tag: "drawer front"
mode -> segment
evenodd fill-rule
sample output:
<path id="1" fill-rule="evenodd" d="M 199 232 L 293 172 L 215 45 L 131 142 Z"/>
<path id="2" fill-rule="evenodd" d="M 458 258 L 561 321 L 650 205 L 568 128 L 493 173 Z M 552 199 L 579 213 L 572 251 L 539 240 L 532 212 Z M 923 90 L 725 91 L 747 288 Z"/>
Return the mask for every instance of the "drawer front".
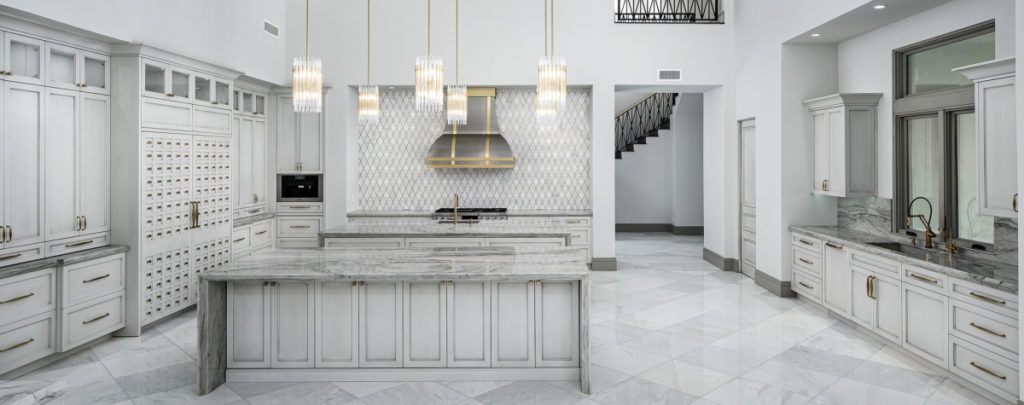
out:
<path id="1" fill-rule="evenodd" d="M 0 330 L 0 374 L 7 372 L 47 356 L 56 352 L 56 326 L 53 312 L 22 321 Z"/>
<path id="2" fill-rule="evenodd" d="M 953 278 L 950 282 L 950 296 L 961 301 L 965 302 L 1013 319 L 1018 319 L 1018 299 L 1016 295 L 972 283 L 967 281 Z"/>
<path id="3" fill-rule="evenodd" d="M 453 247 L 481 247 L 486 245 L 485 239 L 471 238 L 406 238 L 406 247 L 413 248 Z"/>
<path id="4" fill-rule="evenodd" d="M 792 290 L 816 303 L 821 303 L 821 284 L 820 279 L 814 277 L 799 269 L 794 272 L 794 280 L 792 286 L 791 285 Z"/>
<path id="5" fill-rule="evenodd" d="M 900 263 L 894 260 L 862 252 L 855 249 L 850 249 L 850 257 L 851 265 L 869 271 L 895 277 L 899 277 L 900 271 Z"/>
<path id="6" fill-rule="evenodd" d="M 49 268 L 0 280 L 0 326 L 5 325 L 43 313 L 52 312 L 55 308 L 55 268 Z"/>
<path id="7" fill-rule="evenodd" d="M 119 292 L 123 293 L 125 286 L 124 280 L 125 262 L 125 254 L 119 254 L 112 256 L 93 260 L 64 267 L 63 272 L 64 279 L 63 290 L 63 307 L 68 308 L 98 297 Z"/>
<path id="8" fill-rule="evenodd" d="M 560 221 L 564 224 L 570 226 L 587 226 L 591 225 L 591 218 L 565 218 Z"/>
<path id="9" fill-rule="evenodd" d="M 266 206 L 260 206 L 256 207 L 244 208 L 236 209 L 234 213 L 235 218 L 243 218 L 251 216 L 256 215 L 262 214 L 267 212 Z"/>
<path id="10" fill-rule="evenodd" d="M 1017 363 L 958 338 L 952 337 L 950 345 L 950 371 L 967 380 L 986 388 L 999 395 L 1011 400 L 1015 400 L 1019 392 L 1019 372 Z"/>
<path id="11" fill-rule="evenodd" d="M 400 248 L 404 246 L 404 239 L 400 238 L 324 238 L 324 248 L 361 248 L 365 249 L 382 248 Z"/>
<path id="12" fill-rule="evenodd" d="M 222 109 L 197 106 L 193 106 L 193 131 L 217 134 L 231 134 L 231 112 Z"/>
<path id="13" fill-rule="evenodd" d="M 935 272 L 910 265 L 904 265 L 902 272 L 902 281 L 945 295 L 948 284 L 948 277 L 942 274 Z"/>
<path id="14" fill-rule="evenodd" d="M 0 266 L 8 266 L 44 258 L 44 244 L 41 243 L 37 244 L 11 248 L 0 250 Z"/>
<path id="15" fill-rule="evenodd" d="M 277 247 L 286 249 L 293 248 L 318 248 L 320 243 L 318 238 L 277 238 Z"/>
<path id="16" fill-rule="evenodd" d="M 192 105 L 173 101 L 152 99 L 147 97 L 143 97 L 141 109 L 141 124 L 142 128 L 173 130 L 184 131 L 191 131 L 192 127 Z"/>
<path id="17" fill-rule="evenodd" d="M 742 227 L 743 231 L 752 233 L 756 233 L 756 217 L 749 215 L 744 214 L 742 217 Z"/>
<path id="18" fill-rule="evenodd" d="M 951 327 L 952 333 L 956 334 L 963 338 L 988 343 L 994 346 L 997 351 L 1005 351 L 1003 355 L 1016 357 L 1018 350 L 1018 328 L 1014 320 L 984 311 L 961 303 L 952 299 Z"/>
<path id="19" fill-rule="evenodd" d="M 817 277 L 821 277 L 822 267 L 822 259 L 818 256 L 812 254 L 804 249 L 795 249 L 793 251 L 793 261 L 792 263 L 795 269 L 801 269 Z"/>
<path id="20" fill-rule="evenodd" d="M 277 220 L 278 237 L 298 237 L 315 238 L 319 236 L 322 219 L 318 217 L 279 217 Z"/>
<path id="21" fill-rule="evenodd" d="M 261 247 L 272 242 L 271 224 L 270 220 L 252 224 L 250 236 L 250 246 L 253 248 Z"/>
<path id="22" fill-rule="evenodd" d="M 569 245 L 573 246 L 589 244 L 591 240 L 591 231 L 588 229 L 576 229 L 570 231 Z"/>
<path id="23" fill-rule="evenodd" d="M 538 251 L 554 249 L 565 247 L 565 243 L 564 239 L 556 238 L 493 238 L 487 240 L 487 245 L 494 247 L 512 247 L 519 251 Z"/>
<path id="24" fill-rule="evenodd" d="M 47 257 L 55 256 L 110 245 L 109 231 L 103 233 L 60 240 L 59 241 L 47 242 L 45 248 Z"/>
<path id="25" fill-rule="evenodd" d="M 815 238 L 809 236 L 794 234 L 792 237 L 792 242 L 793 246 L 808 250 L 812 253 L 820 255 L 822 254 L 823 243 L 819 240 Z"/>
<path id="26" fill-rule="evenodd" d="M 298 214 L 323 213 L 323 207 L 322 203 L 316 202 L 296 202 L 292 203 L 278 202 L 278 214 Z"/>
<path id="27" fill-rule="evenodd" d="M 250 234 L 251 226 L 244 227 L 233 229 L 232 234 L 232 253 L 235 254 L 243 253 L 249 250 L 250 246 Z"/>
<path id="28" fill-rule="evenodd" d="M 124 326 L 124 294 L 95 300 L 75 310 L 64 310 L 63 343 L 62 350 L 65 351 L 78 346 L 102 335 L 118 330 Z"/>

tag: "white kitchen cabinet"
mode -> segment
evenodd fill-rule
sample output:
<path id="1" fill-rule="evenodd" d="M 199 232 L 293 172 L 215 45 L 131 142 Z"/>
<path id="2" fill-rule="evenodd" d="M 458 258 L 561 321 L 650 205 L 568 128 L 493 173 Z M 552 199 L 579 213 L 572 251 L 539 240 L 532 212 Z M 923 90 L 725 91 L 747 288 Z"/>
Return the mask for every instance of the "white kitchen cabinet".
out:
<path id="1" fill-rule="evenodd" d="M 446 367 L 447 359 L 447 324 L 446 320 L 447 310 L 447 281 L 430 281 L 426 282 L 404 282 L 403 340 L 404 344 L 403 352 L 404 356 L 403 366 L 407 368 L 424 367 Z"/>
<path id="2" fill-rule="evenodd" d="M 323 113 L 295 113 L 290 96 L 280 95 L 277 99 L 277 173 L 322 173 L 322 152 L 324 135 L 323 122 Z M 326 91 L 323 96 L 326 100 Z"/>
<path id="3" fill-rule="evenodd" d="M 903 317 L 905 321 L 903 347 L 908 350 L 944 368 L 946 367 L 947 354 L 948 350 L 947 309 L 948 298 L 943 295 L 909 283 L 903 283 L 902 288 L 903 293 L 904 309 Z"/>
<path id="4" fill-rule="evenodd" d="M 487 241 L 481 238 L 406 238 L 405 242 L 406 247 L 413 248 L 453 247 L 457 248 L 468 247 L 482 247 L 486 245 Z"/>
<path id="5" fill-rule="evenodd" d="M 303 281 L 276 281 L 271 283 L 271 368 L 313 368 L 315 361 L 314 318 L 314 283 Z"/>
<path id="6" fill-rule="evenodd" d="M 142 59 L 142 72 L 141 76 L 143 95 L 160 99 L 164 99 L 191 103 L 193 99 L 193 73 L 185 68 L 154 60 Z"/>
<path id="7" fill-rule="evenodd" d="M 316 316 L 316 337 L 315 348 L 316 358 L 315 367 L 320 368 L 354 368 L 359 366 L 359 288 L 357 282 L 343 281 L 334 281 L 317 283 Z"/>
<path id="8" fill-rule="evenodd" d="M 579 309 L 578 284 L 574 281 L 535 281 L 536 341 L 536 367 L 579 367 Z"/>
<path id="9" fill-rule="evenodd" d="M 841 93 L 803 101 L 810 113 L 811 140 L 813 145 L 813 180 L 812 189 L 815 194 L 842 197 L 865 196 L 874 196 L 876 189 L 876 109 L 881 93 Z"/>
<path id="10" fill-rule="evenodd" d="M 231 96 L 231 91 L 232 83 L 228 80 L 222 79 L 208 75 L 196 74 L 193 80 L 193 86 L 194 104 L 201 105 L 222 109 L 232 109 Z"/>
<path id="11" fill-rule="evenodd" d="M 978 209 L 981 214 L 1001 217 L 1016 218 L 1018 210 L 1017 167 L 1017 149 L 1015 97 L 1015 58 L 1010 57 L 953 69 L 975 82 L 975 102 L 977 145 L 977 165 Z"/>
<path id="12" fill-rule="evenodd" d="M 40 85 L 44 84 L 44 42 L 39 39 L 17 34 L 10 32 L 3 32 L 3 66 L 0 70 L 3 80 L 29 84 L 35 84 Z"/>
<path id="13" fill-rule="evenodd" d="M 823 304 L 828 308 L 844 316 L 849 316 L 851 308 L 851 286 L 852 282 L 848 254 L 844 247 L 831 243 L 826 243 L 824 251 L 823 286 Z"/>
<path id="14" fill-rule="evenodd" d="M 268 176 L 266 167 L 267 153 L 266 145 L 267 141 L 266 120 L 242 116 L 234 116 L 233 121 L 235 154 L 237 163 L 233 168 L 236 185 L 234 199 L 235 209 L 246 209 L 258 206 L 265 206 L 267 202 L 267 188 Z"/>
<path id="15" fill-rule="evenodd" d="M 867 329 L 872 329 L 875 322 L 875 304 L 871 289 L 872 285 L 873 277 L 870 271 L 855 267 L 850 268 L 852 290 L 851 295 L 850 317 L 854 321 Z"/>
<path id="16" fill-rule="evenodd" d="M 268 282 L 233 282 L 228 284 L 227 303 L 227 367 L 232 368 L 269 368 L 271 364 L 271 308 L 270 287 Z"/>
<path id="17" fill-rule="evenodd" d="M 109 137 L 109 96 L 86 93 L 75 90 L 48 89 L 46 90 L 45 135 L 44 139 L 46 200 L 45 210 L 46 224 L 45 237 L 47 241 L 109 231 L 109 170 L 110 160 Z M 97 247 L 91 244 L 81 248 Z"/>
<path id="18" fill-rule="evenodd" d="M 359 367 L 403 367 L 403 329 L 402 282 L 361 282 L 359 288 Z"/>
<path id="19" fill-rule="evenodd" d="M 897 344 L 901 344 L 902 326 L 902 310 L 900 281 L 857 266 L 851 266 L 852 285 L 852 300 L 850 314 L 851 319 L 862 326 Z"/>
<path id="20" fill-rule="evenodd" d="M 491 283 L 486 281 L 449 281 L 447 287 L 447 367 L 463 367 L 486 368 L 491 366 Z"/>
<path id="21" fill-rule="evenodd" d="M 3 84 L 3 119 L 0 152 L 2 159 L 2 174 L 3 188 L 2 195 L 3 209 L 1 225 L 5 226 L 7 235 L 2 245 L 4 251 L 10 248 L 43 242 L 44 238 L 43 198 L 44 190 L 43 142 L 45 135 L 43 131 L 43 111 L 44 87 L 8 81 Z"/>
<path id="22" fill-rule="evenodd" d="M 514 281 L 502 282 L 492 282 L 492 302 L 491 309 L 492 313 L 491 350 L 492 367 L 535 367 L 535 293 L 533 281 Z"/>
<path id="23" fill-rule="evenodd" d="M 77 90 L 100 94 L 110 94 L 110 58 L 105 55 L 65 45 L 46 42 L 46 86 L 73 90 Z"/>
<path id="24" fill-rule="evenodd" d="M 51 312 L 16 322 L 8 325 L 0 326 L 0 374 L 10 371 L 56 352 L 58 343 L 57 338 L 57 317 Z"/>

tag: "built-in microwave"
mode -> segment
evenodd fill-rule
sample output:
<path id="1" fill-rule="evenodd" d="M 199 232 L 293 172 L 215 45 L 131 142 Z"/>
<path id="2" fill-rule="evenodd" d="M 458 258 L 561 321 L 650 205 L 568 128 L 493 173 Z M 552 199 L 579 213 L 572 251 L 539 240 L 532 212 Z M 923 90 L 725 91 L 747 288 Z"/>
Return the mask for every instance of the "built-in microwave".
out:
<path id="1" fill-rule="evenodd" d="M 318 202 L 322 201 L 322 176 L 315 174 L 313 175 L 278 175 L 277 200 L 280 202 Z"/>

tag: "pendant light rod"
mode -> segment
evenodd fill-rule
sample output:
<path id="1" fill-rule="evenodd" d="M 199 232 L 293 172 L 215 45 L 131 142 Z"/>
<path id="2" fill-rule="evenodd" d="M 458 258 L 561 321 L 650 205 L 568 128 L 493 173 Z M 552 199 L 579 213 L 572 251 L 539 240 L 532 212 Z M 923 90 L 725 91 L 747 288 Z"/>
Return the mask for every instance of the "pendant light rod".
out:
<path id="1" fill-rule="evenodd" d="M 370 61 L 371 55 L 371 21 L 370 0 L 367 0 L 367 75 L 366 84 L 369 85 L 370 83 L 370 71 L 371 65 Z"/>
<path id="2" fill-rule="evenodd" d="M 550 0 L 550 12 L 551 22 L 550 20 L 551 28 L 551 34 L 550 38 L 551 44 L 551 57 L 555 57 L 555 21 L 554 6 L 555 0 Z"/>
<path id="3" fill-rule="evenodd" d="M 308 58 L 309 40 L 310 13 L 310 0 L 306 0 L 306 16 L 305 43 L 304 56 Z"/>
<path id="4" fill-rule="evenodd" d="M 455 14 L 455 45 L 456 59 L 455 72 L 456 70 L 455 84 L 459 84 L 460 80 L 460 66 L 459 43 L 459 0 L 455 0 L 456 13 Z"/>
<path id="5" fill-rule="evenodd" d="M 548 28 L 548 22 L 549 24 L 548 15 L 548 0 L 545 0 L 543 9 L 544 17 L 544 56 L 550 56 L 549 51 Z"/>
<path id="6" fill-rule="evenodd" d="M 431 55 L 431 0 L 427 0 L 427 55 Z"/>

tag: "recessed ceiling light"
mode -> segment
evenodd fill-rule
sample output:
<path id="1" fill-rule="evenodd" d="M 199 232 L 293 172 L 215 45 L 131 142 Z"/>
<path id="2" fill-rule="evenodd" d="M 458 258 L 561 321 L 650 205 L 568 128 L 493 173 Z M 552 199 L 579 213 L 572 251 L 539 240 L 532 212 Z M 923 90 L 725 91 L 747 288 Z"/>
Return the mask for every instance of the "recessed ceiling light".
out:
<path id="1" fill-rule="evenodd" d="M 883 4 L 879 4 L 872 7 L 877 10 L 885 9 L 887 6 Z"/>
<path id="2" fill-rule="evenodd" d="M 809 35 L 812 37 L 819 37 L 823 34 L 819 33 L 813 33 Z"/>

